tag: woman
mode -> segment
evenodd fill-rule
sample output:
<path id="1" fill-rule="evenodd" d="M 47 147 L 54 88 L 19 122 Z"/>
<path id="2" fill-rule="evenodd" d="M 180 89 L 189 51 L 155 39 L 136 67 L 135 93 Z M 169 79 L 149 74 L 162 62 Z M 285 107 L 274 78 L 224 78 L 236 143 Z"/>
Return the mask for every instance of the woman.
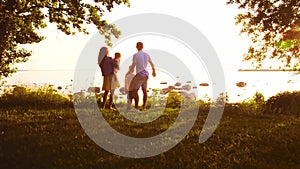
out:
<path id="1" fill-rule="evenodd" d="M 110 99 L 109 108 L 112 109 L 115 87 L 111 85 L 112 83 L 113 76 L 114 72 L 114 68 L 116 65 L 115 61 L 110 57 L 108 56 L 109 52 L 107 47 L 102 47 L 100 50 L 98 57 L 98 64 L 101 70 L 103 78 L 103 83 L 102 90 L 104 90 L 103 103 L 102 108 L 106 108 L 105 107 L 107 100 L 108 93 L 110 92 Z"/>

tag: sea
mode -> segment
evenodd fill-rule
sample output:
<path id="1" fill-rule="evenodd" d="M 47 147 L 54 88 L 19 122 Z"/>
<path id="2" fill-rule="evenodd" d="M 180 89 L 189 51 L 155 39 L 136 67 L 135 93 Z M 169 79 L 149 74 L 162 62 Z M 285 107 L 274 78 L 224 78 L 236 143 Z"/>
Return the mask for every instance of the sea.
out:
<path id="1" fill-rule="evenodd" d="M 287 91 L 300 91 L 300 76 L 297 72 L 283 71 L 264 71 L 230 70 L 225 70 L 225 88 L 230 102 L 240 102 L 252 98 L 255 93 L 258 92 L 262 93 L 266 99 L 279 93 Z M 70 94 L 81 91 L 86 91 L 88 88 L 74 89 L 73 87 L 75 71 L 73 70 L 20 70 L 10 77 L 2 80 L 6 81 L 4 85 L 2 85 L 0 90 L 4 91 L 4 88 L 8 88 L 14 85 L 23 85 L 34 88 L 40 86 L 51 85 L 56 88 L 59 88 L 65 94 Z M 203 80 L 196 82 L 199 84 L 193 84 L 189 83 L 192 89 L 188 92 L 196 92 L 198 97 L 201 99 L 208 99 L 211 95 L 213 82 Z M 167 88 L 174 85 L 178 79 L 163 77 L 159 78 L 150 78 L 148 87 L 149 89 L 158 88 Z M 102 78 L 101 74 L 96 72 L 94 77 L 90 77 L 92 78 L 90 86 L 95 86 L 102 87 Z M 124 78 L 120 77 L 121 88 L 124 85 Z M 208 86 L 201 86 L 200 83 L 208 83 Z M 124 76 L 124 72 L 123 74 L 119 76 Z M 184 85 L 185 81 L 181 83 Z"/>

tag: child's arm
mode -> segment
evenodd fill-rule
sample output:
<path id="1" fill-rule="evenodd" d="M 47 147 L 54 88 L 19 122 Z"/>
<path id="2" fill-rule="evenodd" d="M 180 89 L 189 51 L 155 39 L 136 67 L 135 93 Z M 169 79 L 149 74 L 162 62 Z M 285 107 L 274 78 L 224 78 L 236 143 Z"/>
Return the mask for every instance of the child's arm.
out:
<path id="1" fill-rule="evenodd" d="M 127 71 L 126 76 L 129 74 L 132 74 L 134 72 L 135 64 L 134 62 L 129 68 L 128 73 Z"/>
<path id="2" fill-rule="evenodd" d="M 117 69 L 120 70 L 120 61 L 119 63 L 117 59 L 112 59 L 111 63 L 114 69 L 115 68 Z"/>
<path id="3" fill-rule="evenodd" d="M 116 69 L 120 70 L 120 60 L 119 59 L 115 59 L 115 64 L 116 62 L 115 67 Z"/>

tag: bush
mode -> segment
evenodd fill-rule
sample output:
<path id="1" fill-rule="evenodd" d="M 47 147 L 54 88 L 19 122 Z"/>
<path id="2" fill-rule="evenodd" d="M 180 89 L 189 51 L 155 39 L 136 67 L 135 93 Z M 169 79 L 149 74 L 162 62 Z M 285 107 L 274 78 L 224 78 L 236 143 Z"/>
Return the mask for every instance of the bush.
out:
<path id="1" fill-rule="evenodd" d="M 0 97 L 0 107 L 16 107 L 39 108 L 47 108 L 68 107 L 72 107 L 73 105 L 71 99 L 60 94 L 57 91 L 53 86 L 49 85 L 45 86 L 43 86 L 36 89 L 29 89 L 23 86 L 16 86 L 10 90 L 6 90 L 4 94 Z"/>
<path id="2" fill-rule="evenodd" d="M 276 95 L 269 98 L 264 106 L 264 113 L 286 114 L 295 114 L 300 115 L 300 91 L 295 91 L 293 92 L 287 92 L 279 93 Z"/>
<path id="3" fill-rule="evenodd" d="M 237 104 L 238 111 L 242 112 L 240 113 L 255 114 L 259 114 L 263 113 L 263 108 L 265 103 L 265 99 L 262 93 L 256 92 L 253 97 L 247 100 L 241 102 Z"/>
<path id="4" fill-rule="evenodd" d="M 182 98 L 179 92 L 178 92 L 174 90 L 168 93 L 166 107 L 171 108 L 180 108 L 181 106 L 181 102 Z"/>

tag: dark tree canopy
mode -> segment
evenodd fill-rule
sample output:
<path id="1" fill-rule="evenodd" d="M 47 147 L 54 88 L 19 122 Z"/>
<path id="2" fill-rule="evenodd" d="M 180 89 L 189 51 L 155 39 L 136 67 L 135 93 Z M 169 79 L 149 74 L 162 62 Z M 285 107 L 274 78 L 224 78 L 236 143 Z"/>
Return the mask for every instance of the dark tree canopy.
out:
<path id="1" fill-rule="evenodd" d="M 49 23 L 53 23 L 57 25 L 57 29 L 68 35 L 72 34 L 73 36 L 77 32 L 82 32 L 88 35 L 88 33 L 84 26 L 86 24 L 94 24 L 98 29 L 100 34 L 104 36 L 107 44 L 111 46 L 111 36 L 118 38 L 121 32 L 112 24 L 109 24 L 107 21 L 102 19 L 102 17 L 105 11 L 109 11 L 116 5 L 124 4 L 129 6 L 129 0 L 95 0 L 95 2 L 86 3 L 88 1 L 72 0 L 1 0 L 0 5 L 0 81 L 2 76 L 6 77 L 16 70 L 11 66 L 15 63 L 26 62 L 31 55 L 31 52 L 24 49 L 20 48 L 20 44 L 28 44 L 37 43 L 45 39 L 37 33 L 37 30 L 45 28 Z"/>
<path id="2" fill-rule="evenodd" d="M 236 16 L 236 24 L 242 25 L 241 33 L 247 33 L 252 40 L 252 44 L 249 48 L 247 53 L 244 56 L 244 61 L 252 61 L 252 64 L 257 68 L 261 67 L 264 61 L 270 59 L 281 61 L 282 64 L 276 68 L 282 69 L 287 68 L 300 69 L 300 1 L 298 0 L 230 0 L 226 3 L 236 5 L 242 12 Z"/>

